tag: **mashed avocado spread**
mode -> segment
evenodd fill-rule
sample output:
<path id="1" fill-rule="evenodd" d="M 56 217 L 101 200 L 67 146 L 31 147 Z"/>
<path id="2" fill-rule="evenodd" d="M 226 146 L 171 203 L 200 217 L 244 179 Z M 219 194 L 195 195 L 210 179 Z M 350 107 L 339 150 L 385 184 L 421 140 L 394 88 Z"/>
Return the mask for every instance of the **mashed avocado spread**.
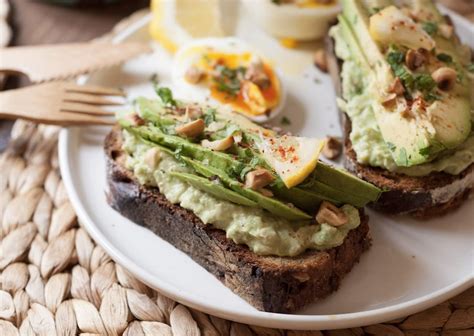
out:
<path id="1" fill-rule="evenodd" d="M 245 244 L 254 252 L 261 255 L 295 256 L 309 249 L 323 250 L 341 245 L 350 230 L 357 228 L 360 224 L 360 217 L 357 209 L 350 205 L 343 205 L 342 209 L 348 217 L 348 223 L 337 228 L 326 224 L 310 224 L 306 221 L 291 221 L 274 216 L 261 209 L 242 206 L 216 198 L 168 174 L 170 171 L 189 172 L 189 168 L 183 165 L 170 155 L 162 153 L 160 161 L 155 170 L 151 170 L 144 162 L 145 153 L 151 148 L 149 144 L 142 142 L 135 136 L 124 130 L 124 150 L 128 153 L 127 168 L 133 171 L 140 184 L 155 186 L 159 188 L 161 193 L 171 202 L 190 210 L 206 224 L 211 224 L 215 227 L 225 231 L 227 238 L 231 239 L 238 244 Z"/>
<path id="2" fill-rule="evenodd" d="M 353 148 L 357 155 L 357 160 L 362 164 L 384 168 L 388 170 L 412 176 L 424 176 L 434 172 L 442 172 L 457 175 L 474 162 L 474 135 L 473 131 L 468 138 L 454 150 L 446 153 L 430 162 L 425 163 L 410 167 L 400 167 L 395 164 L 389 148 L 383 139 L 372 108 L 375 98 L 368 93 L 372 90 L 365 89 L 373 84 L 370 78 L 351 58 L 351 53 L 341 34 L 340 26 L 334 26 L 331 30 L 331 36 L 336 40 L 336 55 L 344 61 L 341 74 L 343 90 L 343 99 L 338 99 L 338 106 L 350 117 L 352 124 L 352 130 L 350 136 Z M 474 124 L 474 114 L 471 110 L 471 119 Z"/>

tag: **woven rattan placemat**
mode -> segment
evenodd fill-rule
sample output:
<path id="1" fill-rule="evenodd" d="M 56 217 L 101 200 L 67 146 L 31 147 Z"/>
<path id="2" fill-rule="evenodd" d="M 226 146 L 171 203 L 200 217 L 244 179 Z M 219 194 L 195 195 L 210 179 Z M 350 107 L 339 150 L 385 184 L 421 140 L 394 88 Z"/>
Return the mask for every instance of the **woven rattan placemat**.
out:
<path id="1" fill-rule="evenodd" d="M 67 196 L 58 168 L 57 145 L 58 127 L 37 125 L 17 120 L 12 131 L 12 138 L 6 151 L 0 157 L 0 336 L 15 335 L 161 335 L 189 336 L 248 335 L 282 336 L 310 335 L 419 335 L 474 336 L 474 287 L 449 301 L 423 312 L 388 323 L 344 330 L 303 332 L 276 330 L 243 325 L 204 314 L 176 303 L 144 285 L 111 260 L 79 224 Z M 139 13 L 119 24 L 114 31 L 122 29 L 143 14 Z"/>

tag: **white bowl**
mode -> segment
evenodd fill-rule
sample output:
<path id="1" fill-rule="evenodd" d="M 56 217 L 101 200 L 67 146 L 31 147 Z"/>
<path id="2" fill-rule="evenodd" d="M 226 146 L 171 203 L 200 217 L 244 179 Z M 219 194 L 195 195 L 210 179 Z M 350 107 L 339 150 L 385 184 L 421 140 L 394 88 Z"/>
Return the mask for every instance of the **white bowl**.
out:
<path id="1" fill-rule="evenodd" d="M 276 5 L 270 0 L 243 0 L 247 12 L 253 17 L 254 21 L 266 31 L 272 35 L 279 38 L 289 38 L 302 41 L 319 39 L 323 37 L 327 31 L 329 26 L 329 22 L 335 18 L 340 11 L 340 7 L 337 3 L 331 6 L 315 7 L 300 7 L 293 5 Z"/>

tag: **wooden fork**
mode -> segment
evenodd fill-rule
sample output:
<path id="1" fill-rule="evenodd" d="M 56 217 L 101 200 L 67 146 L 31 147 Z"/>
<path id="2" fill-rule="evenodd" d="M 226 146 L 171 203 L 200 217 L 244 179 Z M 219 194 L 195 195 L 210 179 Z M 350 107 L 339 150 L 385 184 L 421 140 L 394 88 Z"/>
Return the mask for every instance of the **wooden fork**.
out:
<path id="1" fill-rule="evenodd" d="M 112 105 L 122 105 L 126 99 L 112 99 L 106 96 L 125 97 L 124 91 L 118 89 L 88 85 L 83 86 L 66 82 L 52 82 L 19 89 L 0 92 L 0 118 L 15 119 L 24 119 L 40 123 L 65 126 L 86 125 L 110 125 L 114 124 L 114 119 L 109 116 L 114 116 L 114 112 L 106 110 L 101 106 Z"/>

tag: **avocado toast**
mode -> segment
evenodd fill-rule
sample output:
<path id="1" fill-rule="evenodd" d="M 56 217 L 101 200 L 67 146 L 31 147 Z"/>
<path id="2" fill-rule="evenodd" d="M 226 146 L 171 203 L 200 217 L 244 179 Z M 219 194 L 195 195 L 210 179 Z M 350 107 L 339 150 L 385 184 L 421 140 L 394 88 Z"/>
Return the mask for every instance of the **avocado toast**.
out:
<path id="1" fill-rule="evenodd" d="M 331 29 L 329 43 L 330 54 L 338 57 L 330 61 L 330 71 L 339 92 L 338 104 L 342 113 L 345 142 L 345 167 L 350 171 L 384 190 L 378 201 L 371 204 L 375 209 L 394 214 L 408 213 L 418 217 L 425 218 L 443 214 L 460 206 L 470 193 L 474 182 L 474 134 L 472 127 L 474 119 L 472 99 L 472 66 L 469 48 L 461 44 L 449 20 L 442 16 L 432 1 L 422 0 L 405 1 L 403 6 L 395 6 L 394 2 L 382 0 L 360 1 L 345 0 L 338 24 Z"/>
<path id="2" fill-rule="evenodd" d="M 174 100 L 169 89 L 159 88 L 160 100 L 137 98 L 134 112 L 120 117 L 119 123 L 106 138 L 107 176 L 109 189 L 108 200 L 112 207 L 133 221 L 148 228 L 187 254 L 231 289 L 258 309 L 273 312 L 292 312 L 336 290 L 343 276 L 350 271 L 361 255 L 370 245 L 368 219 L 361 208 L 379 197 L 379 189 L 343 171 L 317 161 L 323 143 L 317 140 L 276 134 L 273 130 L 263 128 L 234 113 Z"/>

